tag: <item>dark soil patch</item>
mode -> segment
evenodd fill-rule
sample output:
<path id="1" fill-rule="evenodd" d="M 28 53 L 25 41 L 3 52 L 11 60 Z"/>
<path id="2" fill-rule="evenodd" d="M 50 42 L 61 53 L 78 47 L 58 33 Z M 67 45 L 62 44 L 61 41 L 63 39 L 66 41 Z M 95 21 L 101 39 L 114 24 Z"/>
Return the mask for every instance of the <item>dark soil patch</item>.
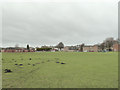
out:
<path id="1" fill-rule="evenodd" d="M 35 64 L 32 65 L 35 66 Z"/>
<path id="2" fill-rule="evenodd" d="M 45 63 L 43 60 L 42 63 Z"/>
<path id="3" fill-rule="evenodd" d="M 63 63 L 60 64 L 67 64 L 65 63 L 61 62 Z"/>
<path id="4" fill-rule="evenodd" d="M 55 63 L 59 63 L 61 62 L 57 62 Z"/>
<path id="5" fill-rule="evenodd" d="M 22 66 L 24 64 L 19 64 L 19 66 Z"/>
<path id="6" fill-rule="evenodd" d="M 31 65 L 29 62 L 28 65 Z"/>
<path id="7" fill-rule="evenodd" d="M 9 69 L 5 69 L 4 71 L 6 72 L 3 73 L 8 73 L 13 72 Z"/>
<path id="8" fill-rule="evenodd" d="M 50 62 L 50 60 L 47 60 L 47 62 Z"/>

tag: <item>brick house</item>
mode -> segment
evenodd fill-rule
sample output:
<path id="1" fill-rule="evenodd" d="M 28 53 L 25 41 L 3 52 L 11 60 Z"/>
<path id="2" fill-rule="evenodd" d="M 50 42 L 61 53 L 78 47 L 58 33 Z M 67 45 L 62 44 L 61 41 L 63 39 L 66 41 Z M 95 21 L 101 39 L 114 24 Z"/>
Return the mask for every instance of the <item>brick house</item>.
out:
<path id="1" fill-rule="evenodd" d="M 68 52 L 72 52 L 76 51 L 74 47 L 72 46 L 73 47 L 69 46 L 65 46 L 67 47 L 64 47 L 63 51 Z"/>
<path id="2" fill-rule="evenodd" d="M 93 46 L 84 46 L 83 48 L 83 52 L 89 52 L 93 50 L 92 47 Z"/>
<path id="3" fill-rule="evenodd" d="M 114 44 L 113 45 L 113 51 L 120 51 L 120 44 L 116 43 Z"/>
<path id="4" fill-rule="evenodd" d="M 90 46 L 84 46 L 83 48 L 83 52 L 98 52 L 100 49 L 99 45 L 92 45 L 94 46 L 88 45 Z"/>

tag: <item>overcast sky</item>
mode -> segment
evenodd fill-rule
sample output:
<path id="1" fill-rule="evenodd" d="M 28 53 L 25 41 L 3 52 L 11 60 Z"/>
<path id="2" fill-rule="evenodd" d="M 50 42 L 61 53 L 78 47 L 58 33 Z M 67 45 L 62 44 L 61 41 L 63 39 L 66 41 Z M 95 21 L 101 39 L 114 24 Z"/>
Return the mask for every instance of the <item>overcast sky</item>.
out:
<path id="1" fill-rule="evenodd" d="M 44 45 L 56 45 L 60 42 L 64 42 L 65 46 L 70 45 L 75 45 L 83 43 L 88 44 L 94 44 L 101 43 L 105 38 L 109 37 L 113 37 L 116 39 L 118 36 L 118 7 L 117 2 L 109 2 L 109 0 L 105 0 L 107 1 L 105 2 L 102 0 L 100 0 L 100 2 L 97 0 L 99 2 L 90 2 L 85 1 L 87 2 L 37 2 L 31 1 L 33 2 L 12 2 L 4 3 L 2 13 L 2 38 L 3 42 L 2 45 L 3 47 L 10 46 L 15 46 L 15 44 L 26 47 L 26 44 L 30 44 L 29 45 L 34 47 Z"/>

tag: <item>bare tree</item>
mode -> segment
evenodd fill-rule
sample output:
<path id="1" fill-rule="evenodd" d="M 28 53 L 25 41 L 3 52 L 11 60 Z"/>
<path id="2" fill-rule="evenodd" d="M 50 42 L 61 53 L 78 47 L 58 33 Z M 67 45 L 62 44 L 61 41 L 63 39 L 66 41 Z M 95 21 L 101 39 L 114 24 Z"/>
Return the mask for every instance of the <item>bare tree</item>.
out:
<path id="1" fill-rule="evenodd" d="M 64 44 L 61 42 L 55 47 L 58 48 L 60 49 L 60 52 L 63 47 L 64 49 Z"/>

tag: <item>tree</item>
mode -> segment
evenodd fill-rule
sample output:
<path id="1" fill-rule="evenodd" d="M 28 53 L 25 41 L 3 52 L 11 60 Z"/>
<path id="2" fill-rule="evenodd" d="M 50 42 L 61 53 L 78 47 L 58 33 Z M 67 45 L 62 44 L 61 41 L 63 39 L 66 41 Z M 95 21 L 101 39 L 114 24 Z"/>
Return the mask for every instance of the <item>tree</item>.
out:
<path id="1" fill-rule="evenodd" d="M 118 42 L 119 45 L 120 43 L 120 39 L 119 37 L 116 41 Z"/>
<path id="2" fill-rule="evenodd" d="M 80 51 L 83 52 L 84 43 L 80 45 Z"/>
<path id="3" fill-rule="evenodd" d="M 60 52 L 63 47 L 64 49 L 64 44 L 61 42 L 55 47 L 58 48 L 60 49 Z"/>
<path id="4" fill-rule="evenodd" d="M 27 45 L 27 50 L 30 50 L 29 45 Z"/>
<path id="5" fill-rule="evenodd" d="M 105 43 L 101 43 L 100 46 L 100 47 L 103 51 L 105 48 Z"/>
<path id="6" fill-rule="evenodd" d="M 114 43 L 114 39 L 112 38 L 108 38 L 103 42 L 105 43 L 105 47 L 110 51 L 111 51 L 111 47 L 112 47 Z"/>

